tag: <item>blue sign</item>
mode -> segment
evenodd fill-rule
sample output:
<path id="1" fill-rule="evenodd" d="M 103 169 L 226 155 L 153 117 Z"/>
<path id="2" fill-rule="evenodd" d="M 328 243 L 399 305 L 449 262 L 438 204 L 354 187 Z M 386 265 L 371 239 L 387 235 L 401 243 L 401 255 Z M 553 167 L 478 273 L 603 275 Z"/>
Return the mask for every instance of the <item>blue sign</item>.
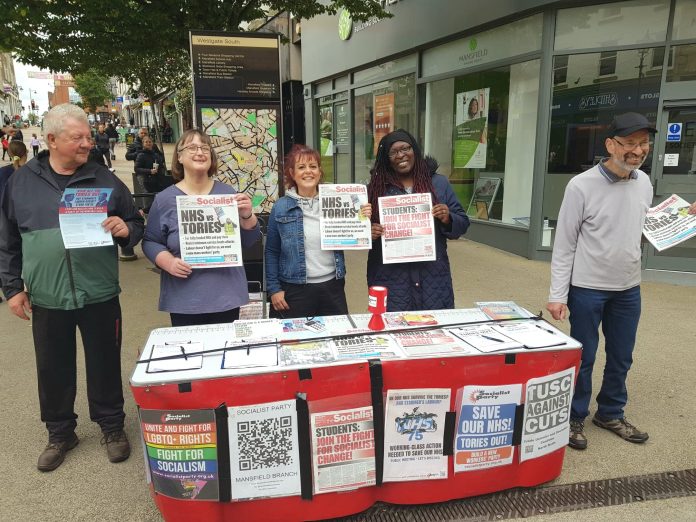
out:
<path id="1" fill-rule="evenodd" d="M 120 96 L 116 98 L 117 103 L 123 103 L 123 98 L 124 97 Z"/>
<path id="2" fill-rule="evenodd" d="M 667 142 L 677 142 L 681 141 L 682 123 L 668 123 L 668 127 Z"/>

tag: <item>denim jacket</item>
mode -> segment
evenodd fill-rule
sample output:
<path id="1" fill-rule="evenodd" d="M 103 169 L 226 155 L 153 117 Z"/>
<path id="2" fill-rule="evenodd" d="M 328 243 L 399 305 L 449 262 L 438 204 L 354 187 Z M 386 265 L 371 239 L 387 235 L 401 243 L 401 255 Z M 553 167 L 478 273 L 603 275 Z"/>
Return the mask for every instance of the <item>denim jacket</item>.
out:
<path id="1" fill-rule="evenodd" d="M 266 289 L 269 296 L 282 290 L 281 283 L 300 284 L 306 284 L 307 279 L 306 270 L 303 219 L 303 213 L 298 201 L 292 197 L 284 196 L 275 203 L 271 212 L 269 219 L 265 249 L 265 261 Z M 344 279 L 346 271 L 343 251 L 338 250 L 334 252 L 337 279 Z"/>

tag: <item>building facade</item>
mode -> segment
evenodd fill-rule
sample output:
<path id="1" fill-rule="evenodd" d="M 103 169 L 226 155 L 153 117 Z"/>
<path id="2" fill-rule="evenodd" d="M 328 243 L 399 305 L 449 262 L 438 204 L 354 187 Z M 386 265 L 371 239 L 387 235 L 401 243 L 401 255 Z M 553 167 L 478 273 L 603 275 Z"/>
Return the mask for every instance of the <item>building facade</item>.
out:
<path id="1" fill-rule="evenodd" d="M 10 53 L 0 53 L 0 83 L 2 86 L 0 93 L 0 126 L 7 125 L 12 121 L 14 121 L 16 116 L 22 114 L 22 105 L 16 80 L 13 60 Z"/>
<path id="2" fill-rule="evenodd" d="M 302 65 L 308 142 L 320 150 L 329 182 L 368 182 L 378 140 L 393 129 L 404 128 L 417 136 L 425 152 L 436 158 L 473 222 L 467 238 L 533 259 L 550 259 L 559 207 L 568 181 L 603 158 L 605 133 L 614 115 L 630 111 L 644 113 L 660 130 L 644 166 L 655 187 L 655 205 L 674 192 L 691 202 L 696 198 L 696 0 L 636 0 L 605 2 L 518 0 L 495 0 L 486 4 L 446 0 L 384 0 L 390 18 L 357 23 L 344 12 L 302 21 Z M 658 271 L 696 272 L 696 240 L 691 240 L 660 253 L 645 243 L 643 268 Z"/>

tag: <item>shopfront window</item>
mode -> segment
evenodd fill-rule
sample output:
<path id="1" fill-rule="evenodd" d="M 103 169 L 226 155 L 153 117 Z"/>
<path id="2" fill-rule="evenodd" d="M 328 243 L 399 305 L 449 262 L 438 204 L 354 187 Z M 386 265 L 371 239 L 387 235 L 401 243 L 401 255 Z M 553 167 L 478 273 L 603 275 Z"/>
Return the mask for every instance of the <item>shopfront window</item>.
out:
<path id="1" fill-rule="evenodd" d="M 428 83 L 422 86 L 420 93 L 423 126 L 420 137 L 425 153 L 433 156 L 440 164 L 439 172 L 447 176 L 462 205 L 473 219 L 492 220 L 528 227 L 530 214 L 539 83 L 539 59 Z"/>
<path id="2" fill-rule="evenodd" d="M 669 65 L 667 73 L 667 82 L 688 81 L 696 80 L 696 44 L 680 45 L 671 47 L 671 53 L 673 57 L 672 61 Z"/>
<path id="3" fill-rule="evenodd" d="M 543 212 L 546 219 L 550 219 L 552 228 L 557 217 L 566 185 L 573 176 L 590 168 L 607 154 L 604 143 L 608 126 L 615 115 L 627 112 L 637 112 L 643 114 L 652 122 L 656 122 L 662 69 L 665 56 L 664 47 L 658 47 L 612 52 L 612 75 L 607 72 L 609 53 L 602 52 L 572 55 L 561 57 L 567 68 L 567 85 L 554 87 L 552 106 L 548 163 L 544 186 Z M 650 154 L 641 169 L 650 173 L 652 158 Z"/>
<path id="4" fill-rule="evenodd" d="M 355 90 L 354 101 L 354 139 L 355 183 L 367 183 L 370 177 L 369 170 L 373 167 L 377 146 L 382 137 L 394 130 L 402 128 L 416 134 L 415 87 L 415 74 L 410 74 L 388 81 L 382 82 Z"/>

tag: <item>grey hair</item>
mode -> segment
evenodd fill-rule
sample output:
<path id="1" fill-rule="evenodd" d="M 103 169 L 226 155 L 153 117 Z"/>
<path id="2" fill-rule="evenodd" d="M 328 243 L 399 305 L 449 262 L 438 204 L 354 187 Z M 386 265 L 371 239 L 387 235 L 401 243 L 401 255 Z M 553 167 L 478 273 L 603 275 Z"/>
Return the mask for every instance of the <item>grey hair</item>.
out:
<path id="1" fill-rule="evenodd" d="M 43 120 L 43 131 L 45 135 L 51 134 L 55 136 L 59 135 L 64 129 L 64 124 L 67 119 L 72 119 L 89 124 L 87 115 L 84 110 L 76 105 L 68 103 L 64 103 L 53 107 L 46 115 Z"/>

